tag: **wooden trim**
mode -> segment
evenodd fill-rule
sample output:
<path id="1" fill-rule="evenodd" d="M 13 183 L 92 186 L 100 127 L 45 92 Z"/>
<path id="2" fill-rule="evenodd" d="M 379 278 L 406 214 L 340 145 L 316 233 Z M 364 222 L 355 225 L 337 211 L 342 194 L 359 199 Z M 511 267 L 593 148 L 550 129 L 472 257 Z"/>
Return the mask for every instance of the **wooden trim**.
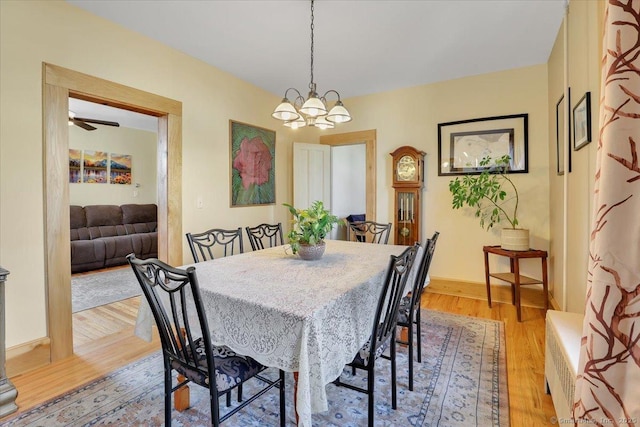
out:
<path id="1" fill-rule="evenodd" d="M 54 86 L 68 88 L 74 97 L 88 101 L 94 102 L 158 117 L 169 114 L 181 116 L 182 112 L 182 103 L 177 101 L 127 86 L 54 65 L 45 63 L 45 82 Z"/>
<path id="2" fill-rule="evenodd" d="M 376 218 L 377 173 L 376 160 L 377 159 L 376 148 L 377 137 L 375 128 L 372 130 L 368 130 L 320 136 L 320 144 L 333 146 L 352 145 L 364 143 L 366 147 L 366 218 L 375 222 Z"/>
<path id="3" fill-rule="evenodd" d="M 44 171 L 43 175 L 45 232 L 45 257 L 47 308 L 47 333 L 51 340 L 51 361 L 63 358 L 73 353 L 72 322 L 70 254 L 69 203 L 68 168 L 68 89 L 45 83 L 44 94 Z"/>
<path id="4" fill-rule="evenodd" d="M 483 300 L 487 299 L 485 283 L 454 280 L 431 277 L 431 281 L 425 289 L 427 293 L 441 294 Z M 521 305 L 536 308 L 544 308 L 544 301 L 542 289 L 536 285 L 528 287 L 521 287 Z M 491 284 L 492 302 L 498 302 L 507 304 L 511 304 L 511 286 L 508 284 Z M 553 309 L 559 309 L 557 302 L 549 293 L 549 300 L 550 304 Z"/>
<path id="5" fill-rule="evenodd" d="M 47 300 L 47 333 L 50 340 L 50 362 L 73 355 L 70 277 L 70 262 L 68 164 L 68 100 L 69 96 L 158 117 L 158 233 L 159 257 L 175 265 L 182 265 L 182 224 L 181 159 L 182 149 L 181 138 L 182 130 L 181 126 L 182 106 L 181 102 L 43 62 L 43 128 L 45 248 L 45 284 Z"/>
<path id="6" fill-rule="evenodd" d="M 48 365 L 50 357 L 50 339 L 46 337 L 40 339 L 21 344 L 7 349 L 6 352 L 6 365 L 7 377 L 13 377 L 33 369 Z"/>

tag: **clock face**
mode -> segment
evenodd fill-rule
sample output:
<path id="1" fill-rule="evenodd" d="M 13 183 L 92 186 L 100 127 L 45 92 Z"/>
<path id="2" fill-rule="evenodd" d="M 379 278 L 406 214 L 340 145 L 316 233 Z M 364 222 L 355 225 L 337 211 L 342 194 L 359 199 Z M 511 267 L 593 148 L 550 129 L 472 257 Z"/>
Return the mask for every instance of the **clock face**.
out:
<path id="1" fill-rule="evenodd" d="M 416 160 L 413 156 L 406 155 L 401 157 L 397 165 L 397 179 L 400 181 L 411 181 L 417 179 L 417 175 Z"/>

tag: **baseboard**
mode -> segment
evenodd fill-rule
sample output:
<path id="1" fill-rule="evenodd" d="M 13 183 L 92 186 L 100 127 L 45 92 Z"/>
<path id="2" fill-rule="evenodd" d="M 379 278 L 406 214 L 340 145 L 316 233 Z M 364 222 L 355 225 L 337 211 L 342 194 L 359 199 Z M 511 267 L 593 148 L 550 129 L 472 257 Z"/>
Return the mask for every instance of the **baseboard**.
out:
<path id="1" fill-rule="evenodd" d="M 470 298 L 473 299 L 487 300 L 486 289 L 486 284 L 484 283 L 455 280 L 431 277 L 429 285 L 425 288 L 425 292 Z M 521 305 L 524 306 L 538 308 L 544 308 L 544 301 L 542 285 L 521 286 Z M 510 283 L 503 284 L 491 284 L 491 291 L 492 302 L 497 302 L 511 304 L 512 300 Z M 551 308 L 558 309 L 558 304 L 549 292 L 549 304 Z"/>
<path id="2" fill-rule="evenodd" d="M 50 363 L 50 340 L 47 336 L 42 338 L 32 341 L 8 348 L 6 351 L 6 361 L 5 365 L 7 374 L 9 378 L 26 372 L 36 368 L 44 366 Z"/>

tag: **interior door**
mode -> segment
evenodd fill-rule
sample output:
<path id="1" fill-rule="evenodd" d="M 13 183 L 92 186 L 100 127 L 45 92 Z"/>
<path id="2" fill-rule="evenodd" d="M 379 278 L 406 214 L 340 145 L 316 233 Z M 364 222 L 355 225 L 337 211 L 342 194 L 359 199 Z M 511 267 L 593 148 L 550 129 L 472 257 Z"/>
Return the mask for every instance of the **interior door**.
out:
<path id="1" fill-rule="evenodd" d="M 331 209 L 331 147 L 327 145 L 294 142 L 293 147 L 293 191 L 294 195 L 293 202 L 294 207 L 304 209 L 308 207 L 316 200 L 321 200 L 324 204 L 325 208 Z"/>

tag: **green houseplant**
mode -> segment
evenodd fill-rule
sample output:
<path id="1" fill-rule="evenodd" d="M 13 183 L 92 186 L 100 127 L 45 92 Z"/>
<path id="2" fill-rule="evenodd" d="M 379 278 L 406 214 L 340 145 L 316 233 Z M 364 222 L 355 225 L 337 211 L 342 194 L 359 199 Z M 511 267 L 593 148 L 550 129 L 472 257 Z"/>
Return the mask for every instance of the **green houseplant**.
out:
<path id="1" fill-rule="evenodd" d="M 485 169 L 478 175 L 464 175 L 449 182 L 449 189 L 452 194 L 452 208 L 457 209 L 467 206 L 475 209 L 475 216 L 479 218 L 481 227 L 489 230 L 495 225 L 502 222 L 508 223 L 508 227 L 502 229 L 502 248 L 513 250 L 529 250 L 528 230 L 519 228 L 518 214 L 519 196 L 516 186 L 507 173 L 509 169 L 510 155 L 505 155 L 495 160 L 494 166 L 490 166 L 492 158 L 484 156 L 479 165 Z"/>
<path id="2" fill-rule="evenodd" d="M 325 209 L 322 201 L 316 201 L 307 209 L 297 209 L 288 204 L 284 204 L 293 216 L 293 229 L 289 232 L 287 236 L 294 254 L 299 253 L 302 259 L 317 259 L 321 257 L 324 251 L 324 239 L 331 230 L 335 224 L 339 222 L 338 218 Z M 304 254 L 309 251 L 313 252 L 318 257 L 308 257 Z"/>

